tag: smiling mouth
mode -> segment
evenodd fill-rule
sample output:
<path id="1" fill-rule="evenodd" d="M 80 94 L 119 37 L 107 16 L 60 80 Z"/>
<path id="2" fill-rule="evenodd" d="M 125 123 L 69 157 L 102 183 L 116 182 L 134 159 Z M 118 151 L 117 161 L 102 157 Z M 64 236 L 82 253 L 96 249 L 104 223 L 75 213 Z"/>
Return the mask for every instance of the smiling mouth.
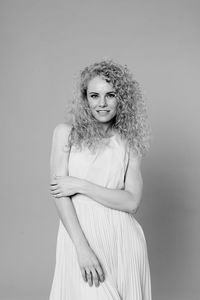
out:
<path id="1" fill-rule="evenodd" d="M 96 111 L 99 116 L 106 117 L 109 113 L 111 111 L 107 110 L 98 110 Z"/>
<path id="2" fill-rule="evenodd" d="M 109 110 L 97 110 L 97 112 L 109 112 Z"/>

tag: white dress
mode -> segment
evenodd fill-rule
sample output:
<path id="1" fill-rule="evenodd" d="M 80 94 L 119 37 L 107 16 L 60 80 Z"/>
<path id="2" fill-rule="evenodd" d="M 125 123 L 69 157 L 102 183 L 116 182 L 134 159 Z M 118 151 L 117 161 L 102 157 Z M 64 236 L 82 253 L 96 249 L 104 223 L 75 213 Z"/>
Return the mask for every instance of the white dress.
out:
<path id="1" fill-rule="evenodd" d="M 58 230 L 56 254 L 56 261 L 54 275 L 49 300 L 151 300 L 151 283 L 147 248 L 144 234 L 140 225 L 131 214 L 106 207 L 86 196 L 81 194 L 76 194 L 72 199 L 81 226 L 90 245 L 100 262 L 105 274 L 105 280 L 96 288 L 94 284 L 90 287 L 88 283 L 83 280 L 77 258 L 75 247 L 61 221 L 60 221 Z M 121 140 L 120 135 L 115 135 L 110 138 L 103 140 L 105 141 L 95 154 L 90 152 L 86 147 L 80 152 L 72 146 L 69 158 L 69 175 L 72 176 L 85 179 L 102 186 L 115 189 L 123 189 L 124 185 L 124 177 L 128 161 L 128 153 L 125 142 Z"/>

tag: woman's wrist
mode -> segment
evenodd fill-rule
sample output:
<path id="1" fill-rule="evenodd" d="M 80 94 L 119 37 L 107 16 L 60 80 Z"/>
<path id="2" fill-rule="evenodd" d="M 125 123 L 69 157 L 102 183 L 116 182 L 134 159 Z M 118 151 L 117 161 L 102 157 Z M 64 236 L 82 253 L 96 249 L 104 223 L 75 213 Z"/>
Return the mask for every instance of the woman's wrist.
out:
<path id="1" fill-rule="evenodd" d="M 87 180 L 81 179 L 80 179 L 78 187 L 78 193 L 82 194 L 86 194 L 87 192 L 87 190 L 89 182 Z"/>
<path id="2" fill-rule="evenodd" d="M 81 238 L 83 239 L 78 239 L 74 241 L 74 245 L 76 249 L 77 253 L 79 251 L 81 251 L 81 249 L 84 249 L 89 247 L 89 244 L 86 238 Z"/>

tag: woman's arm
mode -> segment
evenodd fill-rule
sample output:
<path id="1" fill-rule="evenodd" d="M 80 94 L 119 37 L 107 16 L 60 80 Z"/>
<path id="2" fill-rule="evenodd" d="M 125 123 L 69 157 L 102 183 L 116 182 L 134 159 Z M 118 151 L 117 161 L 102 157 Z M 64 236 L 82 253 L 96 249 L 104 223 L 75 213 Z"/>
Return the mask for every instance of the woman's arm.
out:
<path id="1" fill-rule="evenodd" d="M 104 281 L 104 272 L 98 258 L 91 248 L 83 232 L 81 227 L 77 216 L 76 211 L 70 197 L 65 197 L 58 199 L 54 198 L 57 210 L 60 218 L 65 228 L 69 234 L 74 244 L 76 249 L 77 257 L 80 268 L 84 281 L 88 282 L 91 287 L 94 283 L 97 288 L 100 283 Z M 68 142 L 68 137 L 71 127 L 65 124 L 59 124 L 54 130 L 52 146 L 50 163 L 51 169 L 51 184 L 55 177 L 56 176 L 68 176 L 68 164 L 69 152 L 64 151 L 65 146 Z"/>
<path id="2" fill-rule="evenodd" d="M 56 183 L 52 190 L 52 194 L 55 198 L 59 198 L 63 196 L 69 196 L 77 193 L 84 194 L 91 198 L 95 201 L 100 203 L 110 208 L 123 211 L 130 213 L 135 213 L 138 209 L 142 194 L 143 182 L 140 169 L 141 165 L 141 156 L 137 155 L 135 151 L 131 150 L 129 156 L 128 164 L 125 176 L 125 183 L 124 190 L 107 188 L 93 183 L 84 179 L 80 179 L 75 177 L 69 176 L 61 177 L 56 179 Z"/>
<path id="3" fill-rule="evenodd" d="M 118 210 L 124 211 L 130 213 L 136 213 L 140 203 L 142 194 L 143 182 L 141 172 L 141 156 L 138 156 L 135 151 L 130 151 L 129 159 L 125 179 L 125 185 L 124 190 L 106 188 L 88 181 L 84 180 L 80 189 L 79 188 L 79 193 L 84 194 L 96 201 L 108 207 Z"/>
<path id="4" fill-rule="evenodd" d="M 50 164 L 51 182 L 55 180 L 55 176 L 68 176 L 68 162 L 69 152 L 64 151 L 64 147 L 68 142 L 68 137 L 70 130 L 70 126 L 65 124 L 59 124 L 54 130 L 52 144 L 51 155 L 50 160 Z M 76 248 L 83 245 L 88 245 L 87 239 L 85 237 L 80 225 L 75 209 L 70 197 L 63 197 L 59 199 L 54 198 L 57 211 L 61 220 L 63 224 L 70 236 Z"/>

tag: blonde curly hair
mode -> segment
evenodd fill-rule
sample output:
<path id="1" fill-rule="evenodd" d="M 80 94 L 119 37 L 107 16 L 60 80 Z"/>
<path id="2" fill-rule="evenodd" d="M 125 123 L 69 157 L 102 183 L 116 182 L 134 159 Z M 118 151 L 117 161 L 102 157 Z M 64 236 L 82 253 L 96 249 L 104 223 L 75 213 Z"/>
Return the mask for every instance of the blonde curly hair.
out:
<path id="1" fill-rule="evenodd" d="M 97 62 L 85 68 L 81 71 L 76 90 L 76 94 L 72 102 L 68 107 L 68 113 L 72 114 L 72 124 L 71 131 L 69 135 L 69 146 L 75 145 L 82 149 L 82 145 L 88 146 L 88 148 L 95 148 L 102 140 L 105 136 L 103 134 L 98 122 L 92 114 L 87 99 L 87 87 L 90 80 L 97 76 L 99 76 L 107 81 L 113 88 L 115 92 L 117 101 L 117 108 L 116 115 L 112 120 L 111 128 L 119 133 L 122 139 L 126 140 L 130 148 L 134 149 L 139 154 L 143 156 L 147 153 L 150 147 L 151 133 L 151 127 L 148 121 L 146 105 L 138 82 L 134 80 L 132 75 L 126 65 L 123 66 L 111 60 L 102 60 L 104 61 Z"/>

